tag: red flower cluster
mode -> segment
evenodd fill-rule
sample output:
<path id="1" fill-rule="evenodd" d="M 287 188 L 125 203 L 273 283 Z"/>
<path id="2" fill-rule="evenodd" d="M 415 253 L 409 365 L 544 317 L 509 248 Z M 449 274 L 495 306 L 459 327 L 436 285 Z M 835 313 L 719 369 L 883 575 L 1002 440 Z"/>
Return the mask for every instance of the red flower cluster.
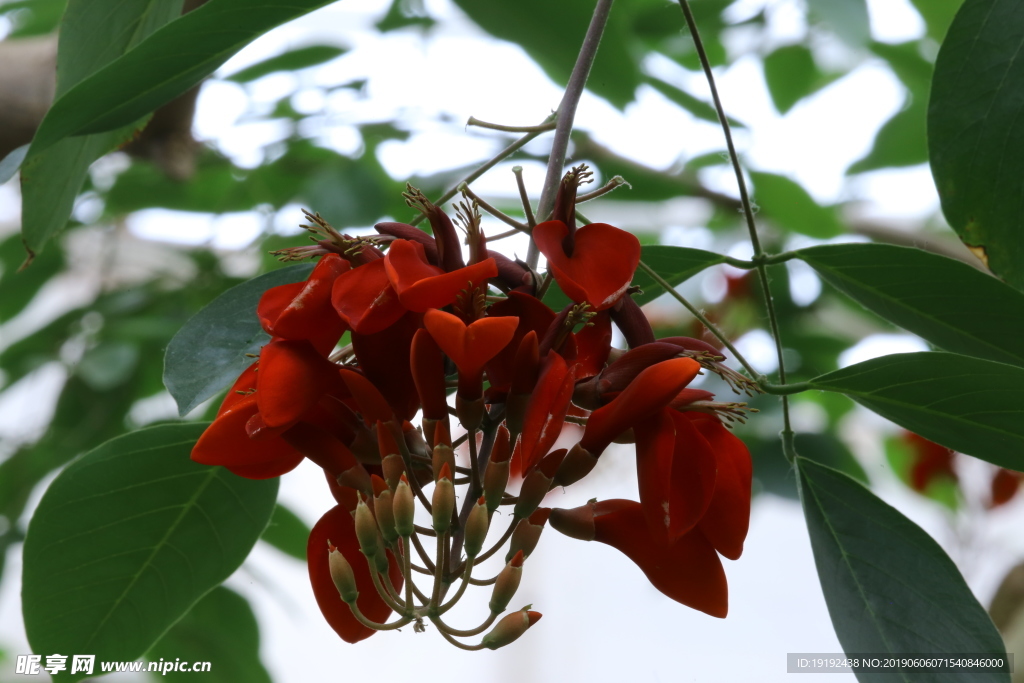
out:
<path id="1" fill-rule="evenodd" d="M 554 281 L 574 302 L 558 313 L 537 298 L 545 283 L 529 268 L 487 248 L 475 207 L 460 206 L 470 254 L 466 263 L 453 221 L 415 190 L 406 199 L 429 218 L 433 236 L 404 223 L 379 223 L 377 237 L 356 239 L 341 235 L 315 215 L 312 229 L 325 239 L 286 255 L 321 256 L 307 281 L 268 289 L 258 307 L 259 320 L 272 339 L 236 382 L 191 456 L 200 463 L 223 466 L 250 479 L 279 476 L 307 457 L 324 469 L 337 503 L 314 527 L 308 546 L 310 579 L 323 615 L 343 639 L 352 643 L 371 635 L 395 610 L 400 624 L 430 619 L 447 638 L 480 634 L 505 609 L 518 584 L 519 573 L 546 523 L 573 537 L 611 544 L 636 563 L 659 590 L 681 603 L 721 618 L 727 614 L 727 586 L 719 554 L 735 560 L 742 552 L 750 511 L 751 465 L 746 447 L 722 425 L 742 404 L 716 403 L 709 392 L 686 388 L 703 367 L 734 382 L 745 380 L 723 366 L 716 348 L 694 339 L 676 338 L 657 340 L 629 293 L 641 248 L 634 235 L 604 223 L 576 228 L 572 210 L 581 169 L 574 169 L 563 184 L 554 218 L 532 230 Z M 495 583 L 490 617 L 482 628 L 459 632 L 444 625 L 441 615 L 462 595 L 474 565 L 496 551 L 480 552 L 494 511 L 500 505 L 514 505 L 507 564 Z M 608 500 L 567 511 L 539 507 L 548 490 L 582 480 L 614 440 L 635 440 L 640 501 Z M 503 617 L 477 647 L 499 647 L 517 637 L 541 615 L 526 610 Z M 570 449 L 552 450 L 567 419 L 586 425 L 581 440 Z M 433 594 L 423 595 L 410 579 L 414 554 L 435 578 Z M 453 414 L 466 432 L 469 460 L 465 467 L 456 464 Z M 431 511 L 432 529 L 413 524 L 415 505 Z M 611 348 L 612 324 L 620 329 L 631 348 L 625 351 Z M 418 536 L 433 536 L 439 546 L 435 559 L 423 552 Z M 510 472 L 524 477 L 518 497 L 505 494 Z M 454 484 L 468 486 L 461 511 L 455 509 Z M 463 585 L 447 604 L 444 592 L 461 576 Z M 345 331 L 352 335 L 349 346 L 335 350 Z M 420 429 L 409 422 L 422 411 Z M 454 409 L 447 395 L 454 387 Z"/>

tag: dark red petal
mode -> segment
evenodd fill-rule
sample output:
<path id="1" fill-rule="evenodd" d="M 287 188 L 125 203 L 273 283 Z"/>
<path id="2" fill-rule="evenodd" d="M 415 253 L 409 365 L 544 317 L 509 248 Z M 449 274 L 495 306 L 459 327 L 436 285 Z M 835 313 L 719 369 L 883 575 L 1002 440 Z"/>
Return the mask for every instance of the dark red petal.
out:
<path id="1" fill-rule="evenodd" d="M 364 376 L 351 370 L 342 368 L 339 372 L 340 376 L 354 397 L 365 422 L 371 425 L 378 421 L 386 422 L 394 419 L 394 412 L 385 398 L 377 388 Z"/>
<path id="2" fill-rule="evenodd" d="M 697 526 L 720 553 L 733 561 L 741 556 L 749 525 L 752 477 L 752 466 L 749 451 L 743 442 L 733 434 L 714 416 L 690 412 L 681 415 L 689 419 L 711 446 L 717 460 L 717 476 L 714 493 L 709 507 Z"/>
<path id="3" fill-rule="evenodd" d="M 538 340 L 544 336 L 556 316 L 555 312 L 536 298 L 520 292 L 510 292 L 506 299 L 492 305 L 487 312 L 490 317 L 518 317 L 519 323 L 511 340 L 487 365 L 486 369 L 491 386 L 504 391 L 519 378 L 513 366 L 518 351 L 523 338 L 532 332 Z M 533 385 L 531 381 L 526 391 L 531 390 Z"/>
<path id="4" fill-rule="evenodd" d="M 383 222 L 375 225 L 375 229 L 380 233 L 419 243 L 423 246 L 425 255 L 429 263 L 436 266 L 440 265 L 437 246 L 434 237 L 414 226 L 402 223 L 392 222 Z"/>
<path id="5" fill-rule="evenodd" d="M 282 434 L 284 440 L 327 472 L 336 477 L 352 468 L 361 466 L 347 446 L 328 431 L 317 426 L 300 421 Z"/>
<path id="6" fill-rule="evenodd" d="M 349 263 L 337 254 L 328 254 L 321 259 L 305 282 L 278 286 L 266 291 L 261 298 L 257 311 L 262 326 L 270 335 L 291 339 L 323 340 L 328 338 L 331 348 L 344 331 L 345 326 L 331 306 L 332 288 L 337 277 L 350 269 Z"/>
<path id="7" fill-rule="evenodd" d="M 384 331 L 369 335 L 364 335 L 357 332 L 352 332 L 352 344 L 364 376 L 378 389 L 401 420 L 411 419 L 420 408 L 420 400 L 416 392 L 410 365 L 412 339 L 420 325 L 420 314 L 409 312 Z"/>
<path id="8" fill-rule="evenodd" d="M 628 288 L 640 259 L 640 243 L 634 235 L 608 224 L 596 223 L 579 228 L 575 233 L 573 254 L 570 258 L 563 250 L 563 241 L 568 232 L 566 224 L 560 221 L 547 221 L 536 226 L 532 234 L 540 250 L 546 257 L 553 276 L 567 296 L 577 302 L 587 301 L 597 310 L 603 310 L 615 304 Z"/>
<path id="9" fill-rule="evenodd" d="M 544 367 L 536 386 L 531 395 L 524 421 L 520 447 L 517 451 L 521 459 L 514 459 L 512 467 L 515 472 L 529 473 L 552 446 L 560 434 L 571 399 L 574 381 L 572 372 L 560 355 L 551 350 L 545 360 Z"/>
<path id="10" fill-rule="evenodd" d="M 191 457 L 196 462 L 207 465 L 220 465 L 235 468 L 257 467 L 277 463 L 272 467 L 284 467 L 286 463 L 290 463 L 289 469 L 296 467 L 302 456 L 278 436 L 250 440 L 245 426 L 257 411 L 256 397 L 252 394 L 219 415 L 215 421 L 205 430 L 192 450 Z"/>
<path id="11" fill-rule="evenodd" d="M 636 425 L 636 456 L 640 501 L 648 529 L 653 539 L 664 545 L 668 545 L 673 512 L 678 512 L 672 508 L 673 497 L 671 473 L 675 440 L 675 430 L 671 416 L 663 409 Z"/>
<path id="12" fill-rule="evenodd" d="M 258 360 L 244 370 L 235 382 L 229 389 L 218 410 L 218 416 L 250 396 L 255 392 L 256 387 Z"/>
<path id="13" fill-rule="evenodd" d="M 669 540 L 673 542 L 691 530 L 707 512 L 715 494 L 718 468 L 718 456 L 709 442 L 685 415 L 673 410 L 667 411 L 671 416 L 675 430 L 675 442 L 672 459 L 670 490 L 671 488 Z M 749 494 L 746 505 L 749 512 Z"/>
<path id="14" fill-rule="evenodd" d="M 1021 474 L 1003 468 L 999 468 L 993 477 L 991 484 L 991 497 L 990 506 L 994 508 L 1006 504 L 1016 495 L 1021 483 Z"/>
<path id="15" fill-rule="evenodd" d="M 641 505 L 632 501 L 620 500 L 608 500 L 593 504 L 594 510 L 595 540 L 615 547 L 637 564 L 656 588 L 675 601 L 715 617 L 724 618 L 728 611 L 728 588 L 722 564 L 710 541 L 698 530 L 694 530 L 668 546 L 658 543 L 651 535 L 646 525 Z"/>
<path id="16" fill-rule="evenodd" d="M 446 306 L 454 302 L 459 293 L 497 275 L 497 266 L 492 258 L 479 263 L 447 273 L 427 262 L 423 247 L 419 243 L 396 239 L 391 245 L 384 261 L 389 279 L 403 306 L 410 310 L 421 312 Z"/>
<path id="17" fill-rule="evenodd" d="M 639 421 L 665 406 L 699 373 L 700 365 L 690 358 L 676 358 L 652 365 L 639 374 L 626 388 L 607 405 L 597 409 L 591 414 L 581 442 L 582 447 L 595 455 L 601 454 L 611 441 Z"/>
<path id="18" fill-rule="evenodd" d="M 402 305 L 387 276 L 384 259 L 377 259 L 343 274 L 336 279 L 332 292 L 332 304 L 339 316 L 348 323 L 351 329 L 362 334 L 372 334 L 388 327 L 405 314 L 406 310 Z"/>
<path id="19" fill-rule="evenodd" d="M 352 567 L 359 594 L 356 603 L 360 610 L 368 619 L 378 622 L 386 622 L 392 611 L 378 594 L 374 586 L 367 561 L 360 551 L 352 517 L 348 510 L 339 505 L 328 511 L 312 529 L 307 546 L 307 557 L 310 580 L 316 601 L 326 620 L 340 637 L 347 642 L 356 643 L 377 632 L 357 622 L 349 608 L 341 599 L 330 574 L 328 540 L 341 552 Z M 396 560 L 389 552 L 389 575 L 397 590 L 402 588 L 402 576 Z"/>
<path id="20" fill-rule="evenodd" d="M 320 400 L 323 395 L 340 384 L 337 380 L 337 367 L 317 352 L 310 342 L 303 340 L 284 340 L 272 342 L 263 347 L 260 356 L 256 396 L 260 412 L 267 426 L 278 427 L 297 421 Z"/>
<path id="21" fill-rule="evenodd" d="M 440 348 L 448 355 L 458 368 L 461 374 L 472 376 L 480 373 L 486 363 L 508 344 L 512 338 L 518 323 L 518 317 L 488 317 L 477 320 L 468 325 L 454 315 L 438 310 L 428 310 L 423 317 L 424 325 Z"/>
<path id="22" fill-rule="evenodd" d="M 577 352 L 575 376 L 578 381 L 594 376 L 600 373 L 608 359 L 611 348 L 612 331 L 611 320 L 607 310 L 597 313 L 581 331 L 575 334 Z"/>
<path id="23" fill-rule="evenodd" d="M 244 478 L 257 480 L 278 477 L 292 470 L 300 464 L 305 457 L 300 453 L 296 452 L 292 455 L 262 464 L 243 466 L 225 466 L 229 471 Z"/>
<path id="24" fill-rule="evenodd" d="M 420 329 L 415 332 L 411 346 L 411 370 L 416 389 L 423 407 L 424 417 L 428 419 L 447 421 L 448 416 L 447 405 L 447 390 L 445 378 L 443 353 L 426 329 Z"/>

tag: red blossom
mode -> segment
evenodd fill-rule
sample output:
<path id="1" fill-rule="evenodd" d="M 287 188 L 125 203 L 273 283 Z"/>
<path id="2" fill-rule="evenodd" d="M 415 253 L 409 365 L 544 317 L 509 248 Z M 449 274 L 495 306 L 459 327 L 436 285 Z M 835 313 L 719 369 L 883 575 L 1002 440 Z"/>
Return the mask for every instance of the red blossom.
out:
<path id="1" fill-rule="evenodd" d="M 553 275 L 561 288 L 575 302 L 586 302 L 599 311 L 611 307 L 622 297 L 629 285 L 640 259 L 640 243 L 634 235 L 608 224 L 596 223 L 577 229 L 574 236 L 574 249 L 571 256 L 564 251 L 563 242 L 570 229 L 561 221 L 547 221 L 536 226 L 532 233 L 538 247 L 547 259 Z"/>

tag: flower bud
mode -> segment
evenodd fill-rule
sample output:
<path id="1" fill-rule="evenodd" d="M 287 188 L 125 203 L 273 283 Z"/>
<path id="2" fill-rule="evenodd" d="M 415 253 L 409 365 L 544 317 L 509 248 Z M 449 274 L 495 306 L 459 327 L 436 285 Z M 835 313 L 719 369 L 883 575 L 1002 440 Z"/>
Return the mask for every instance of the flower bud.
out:
<path id="1" fill-rule="evenodd" d="M 352 567 L 342 553 L 328 541 L 329 549 L 329 564 L 331 576 L 342 600 L 348 604 L 354 603 L 358 596 L 358 592 Z"/>
<path id="2" fill-rule="evenodd" d="M 488 511 L 492 513 L 499 507 L 508 482 L 510 471 L 510 433 L 504 426 L 500 426 L 486 467 L 484 471 L 483 481 L 484 495 L 486 499 Z"/>
<path id="3" fill-rule="evenodd" d="M 446 532 L 449 528 L 456 501 L 454 487 L 451 480 L 451 471 L 445 463 L 441 469 L 438 480 L 435 484 L 432 500 L 433 529 L 440 535 Z"/>
<path id="4" fill-rule="evenodd" d="M 592 471 L 597 463 L 598 457 L 577 443 L 570 449 L 561 463 L 554 478 L 554 483 L 558 486 L 568 486 L 580 480 Z"/>
<path id="5" fill-rule="evenodd" d="M 497 625 L 482 639 L 481 644 L 488 649 L 495 650 L 513 642 L 517 639 L 542 617 L 541 613 L 524 609 L 508 615 L 499 621 Z"/>
<path id="6" fill-rule="evenodd" d="M 402 475 L 395 490 L 392 506 L 396 531 L 400 536 L 408 538 L 414 533 L 414 526 L 415 506 L 414 497 L 406 477 Z"/>
<path id="7" fill-rule="evenodd" d="M 523 551 L 518 551 L 513 558 L 509 561 L 496 578 L 489 607 L 492 613 L 498 614 L 504 611 L 515 594 L 520 584 L 524 559 Z"/>
<path id="8" fill-rule="evenodd" d="M 446 464 L 449 468 L 449 472 L 454 472 L 456 466 L 454 452 L 450 446 L 441 443 L 433 447 L 432 458 L 432 469 L 435 479 L 439 479 L 441 471 Z"/>
<path id="9" fill-rule="evenodd" d="M 355 513 L 355 520 L 354 524 L 357 538 L 361 550 L 368 559 L 372 559 L 379 551 L 378 535 L 377 524 L 373 514 L 364 501 L 360 497 Z"/>
<path id="10" fill-rule="evenodd" d="M 380 531 L 384 541 L 389 544 L 399 536 L 395 528 L 395 521 L 393 509 L 393 495 L 385 481 L 376 475 L 371 475 L 372 486 L 375 493 L 374 502 L 374 511 Z"/>
<path id="11" fill-rule="evenodd" d="M 394 490 L 397 486 L 400 479 L 405 473 L 405 464 L 401 455 L 397 454 L 391 454 L 383 458 L 382 463 L 382 470 L 385 480 L 390 488 Z"/>
<path id="12" fill-rule="evenodd" d="M 464 428 L 469 431 L 477 429 L 482 421 L 485 409 L 483 398 L 477 398 L 468 400 L 457 394 L 456 397 L 456 414 Z"/>
<path id="13" fill-rule="evenodd" d="M 539 508 L 528 518 L 521 520 L 517 525 L 511 537 L 510 548 L 506 556 L 506 561 L 512 559 L 519 550 L 527 558 L 535 548 L 546 523 L 551 512 L 550 508 Z"/>
<path id="14" fill-rule="evenodd" d="M 485 498 L 481 496 L 470 512 L 465 527 L 464 546 L 467 556 L 472 559 L 478 555 L 486 539 L 489 523 L 489 516 Z"/>
<path id="15" fill-rule="evenodd" d="M 526 518 L 537 509 L 551 488 L 554 475 L 557 471 L 560 463 L 565 455 L 565 449 L 560 449 L 549 454 L 542 459 L 537 468 L 524 479 L 519 495 L 519 499 L 514 508 L 514 514 L 518 519 Z"/>

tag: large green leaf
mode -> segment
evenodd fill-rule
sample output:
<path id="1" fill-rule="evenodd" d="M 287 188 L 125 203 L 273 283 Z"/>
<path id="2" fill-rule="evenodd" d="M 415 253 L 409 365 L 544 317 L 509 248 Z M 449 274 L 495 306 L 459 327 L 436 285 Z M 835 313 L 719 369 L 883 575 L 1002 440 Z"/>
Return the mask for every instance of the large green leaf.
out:
<path id="1" fill-rule="evenodd" d="M 1024 471 L 1024 368 L 945 352 L 921 352 L 885 356 L 860 363 L 818 377 L 810 381 L 811 388 L 843 393 L 868 408 L 907 429 L 942 445 L 1010 469 Z"/>
<path id="2" fill-rule="evenodd" d="M 939 43 L 943 40 L 952 21 L 963 0 L 911 0 L 911 2 L 920 13 L 926 24 L 928 35 Z"/>
<path id="3" fill-rule="evenodd" d="M 160 27 L 181 14 L 182 0 L 165 1 L 159 0 L 70 0 L 62 20 L 58 47 L 56 96 L 58 100 L 92 74 L 123 55 Z M 44 150 L 33 141 L 21 166 L 22 212 L 22 230 L 26 248 L 33 252 L 39 251 L 52 236 L 65 227 L 92 162 L 132 136 L 139 124 L 136 120 L 149 111 L 122 122 L 118 130 L 62 141 Z"/>
<path id="4" fill-rule="evenodd" d="M 750 172 L 754 185 L 754 202 L 780 227 L 814 237 L 825 238 L 840 234 L 844 230 L 833 208 L 819 205 L 801 185 L 791 179 L 775 174 L 759 172 Z"/>
<path id="5" fill-rule="evenodd" d="M 1024 366 L 1024 294 L 961 262 L 917 249 L 879 244 L 842 244 L 818 246 L 797 251 L 798 256 L 814 268 L 822 278 L 876 314 L 948 351 Z"/>
<path id="6" fill-rule="evenodd" d="M 208 591 L 222 582 L 241 564 L 265 528 L 273 510 L 278 480 L 244 480 L 223 468 L 202 466 L 191 461 L 188 454 L 206 425 L 193 423 L 156 426 L 113 439 L 71 463 L 50 485 L 32 518 L 25 543 L 22 599 L 26 630 L 35 653 L 91 653 L 99 660 L 133 660 L 141 656 Z"/>
<path id="7" fill-rule="evenodd" d="M 263 293 L 274 286 L 297 282 L 307 277 L 312 269 L 312 264 L 299 264 L 265 274 L 227 290 L 189 320 L 171 340 L 165 354 L 164 383 L 179 407 L 179 414 L 184 415 L 206 400 L 231 385 L 241 372 L 254 362 L 253 357 L 270 338 L 262 329 L 256 315 L 256 307 Z"/>
<path id="8" fill-rule="evenodd" d="M 1024 5 L 1016 0 L 967 0 L 953 21 L 937 59 L 928 114 L 928 138 L 931 166 L 946 218 L 963 241 L 985 260 L 992 271 L 1018 289 L 1024 289 L 1024 215 L 1019 208 L 1024 199 L 1024 186 L 1019 181 L 1024 172 L 1024 128 L 1018 125 L 1024 101 L 1024 60 L 1018 58 L 1024 45 Z"/>
<path id="9" fill-rule="evenodd" d="M 258 657 L 260 636 L 257 622 L 251 606 L 244 597 L 221 585 L 205 596 L 152 647 L 146 658 L 161 665 L 160 680 L 175 681 L 195 681 L 197 672 L 169 670 L 177 662 L 211 662 L 210 671 L 200 673 L 200 677 L 208 683 L 271 683 L 271 677 Z"/>
<path id="10" fill-rule="evenodd" d="M 848 175 L 890 167 L 902 167 L 922 164 L 928 160 L 928 147 L 925 128 L 927 111 L 926 100 L 922 97 L 910 96 L 904 107 L 883 124 L 876 135 L 870 151 L 863 157 L 852 164 L 847 170 Z"/>
<path id="11" fill-rule="evenodd" d="M 805 458 L 797 458 L 798 484 L 817 569 L 832 622 L 846 653 L 953 655 L 959 653 L 988 654 L 1006 658 L 1006 651 L 998 631 L 948 556 L 923 530 L 850 477 Z M 944 674 L 891 672 L 858 675 L 863 682 L 960 681 L 1010 681 L 1010 675 L 957 672 Z"/>
<path id="12" fill-rule="evenodd" d="M 784 115 L 799 101 L 813 92 L 827 80 L 818 68 L 809 47 L 799 44 L 781 46 L 763 58 L 764 77 L 775 108 Z"/>
<path id="13" fill-rule="evenodd" d="M 284 0 L 274 3 L 254 3 L 250 0 L 212 0 L 162 28 L 129 52 L 80 82 L 56 100 L 41 124 L 32 145 L 33 151 L 41 151 L 67 136 L 106 131 L 131 123 L 193 87 L 251 41 L 274 27 L 328 4 L 331 0 Z"/>

